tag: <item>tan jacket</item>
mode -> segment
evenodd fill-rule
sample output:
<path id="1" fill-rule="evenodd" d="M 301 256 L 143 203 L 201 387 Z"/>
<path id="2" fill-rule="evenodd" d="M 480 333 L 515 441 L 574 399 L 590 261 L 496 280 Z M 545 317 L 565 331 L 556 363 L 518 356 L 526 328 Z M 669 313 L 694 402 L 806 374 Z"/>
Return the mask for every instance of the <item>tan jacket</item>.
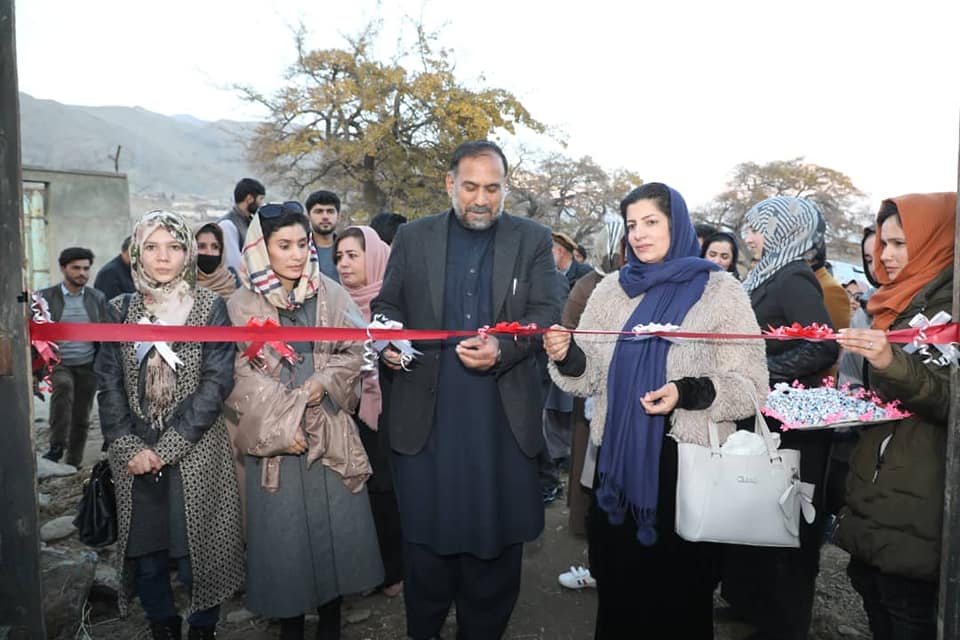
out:
<path id="1" fill-rule="evenodd" d="M 326 342 L 316 341 L 313 350 L 315 372 L 312 377 L 320 382 L 339 410 L 332 414 L 323 404 L 308 405 L 307 393 L 299 387 L 289 388 L 278 379 L 282 360 L 272 348 L 266 346 L 261 350 L 262 367 L 253 364 L 242 354 L 249 344 L 240 342 L 235 367 L 235 386 L 225 405 L 225 413 L 235 449 L 241 454 L 268 458 L 262 466 L 262 486 L 270 491 L 279 488 L 280 455 L 284 455 L 298 430 L 306 434 L 308 464 L 318 460 L 339 475 L 347 488 L 354 492 L 360 491 L 372 471 L 352 416 L 359 402 L 361 367 L 363 363 L 363 342 Z M 346 317 L 359 317 L 359 312 L 346 292 L 324 276 L 318 295 L 316 326 L 353 326 L 343 322 Z M 228 309 L 233 325 L 246 325 L 250 318 L 279 320 L 277 310 L 262 295 L 241 287 L 229 300 Z"/>

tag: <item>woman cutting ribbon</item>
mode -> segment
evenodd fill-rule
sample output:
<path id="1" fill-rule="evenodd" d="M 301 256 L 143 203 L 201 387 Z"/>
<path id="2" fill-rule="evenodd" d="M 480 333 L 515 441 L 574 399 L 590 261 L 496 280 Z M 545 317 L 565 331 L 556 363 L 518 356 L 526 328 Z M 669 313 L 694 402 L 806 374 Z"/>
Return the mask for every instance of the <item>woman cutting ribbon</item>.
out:
<path id="1" fill-rule="evenodd" d="M 753 415 L 768 383 L 761 340 L 695 340 L 673 343 L 661 338 L 634 339 L 580 334 L 574 342 L 567 331 L 549 331 L 543 339 L 552 377 L 559 387 L 573 394 L 596 399 L 590 437 L 599 448 L 593 498 L 588 515 L 589 566 L 598 586 L 597 638 L 641 637 L 713 638 L 713 592 L 716 582 L 714 544 L 686 542 L 674 532 L 677 477 L 677 442 L 694 442 L 708 447 L 708 424 L 715 421 L 723 440 L 735 430 L 735 421 Z M 682 195 L 664 184 L 649 183 L 630 192 L 620 204 L 629 246 L 626 267 L 598 283 L 584 310 L 578 329 L 625 331 L 653 323 L 678 325 L 685 332 L 760 334 L 748 298 L 735 278 L 713 263 L 699 258 L 700 248 Z"/>

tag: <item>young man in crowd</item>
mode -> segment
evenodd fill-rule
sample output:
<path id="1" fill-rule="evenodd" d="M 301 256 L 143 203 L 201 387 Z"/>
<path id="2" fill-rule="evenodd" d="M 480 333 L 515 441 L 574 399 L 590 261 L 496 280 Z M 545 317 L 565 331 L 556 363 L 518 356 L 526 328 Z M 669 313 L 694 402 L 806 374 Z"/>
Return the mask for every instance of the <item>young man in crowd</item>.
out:
<path id="1" fill-rule="evenodd" d="M 50 447 L 44 457 L 58 463 L 66 452 L 66 463 L 80 468 L 82 461 L 97 382 L 93 366 L 98 344 L 93 342 L 60 341 L 58 345 L 60 361 L 54 368 L 51 376 L 52 388 L 50 411 Z M 54 322 L 73 323 L 109 322 L 106 297 L 100 290 L 86 286 L 94 256 L 88 248 L 72 247 L 63 250 L 58 258 L 63 278 L 62 282 L 40 291 L 48 303 L 51 318 Z"/>
<path id="2" fill-rule="evenodd" d="M 305 209 L 308 213 L 312 230 L 312 240 L 317 251 L 321 272 L 339 283 L 339 276 L 334 265 L 334 246 L 336 239 L 336 228 L 339 218 L 341 203 L 339 198 L 333 191 L 321 190 L 312 193 L 307 197 Z"/>
<path id="3" fill-rule="evenodd" d="M 135 289 L 130 268 L 129 246 L 131 239 L 128 235 L 121 244 L 121 252 L 99 269 L 93 287 L 102 292 L 108 301 L 119 295 L 127 293 L 133 293 Z"/>
<path id="4" fill-rule="evenodd" d="M 224 240 L 224 261 L 227 267 L 231 269 L 236 273 L 240 272 L 242 265 L 242 250 L 250 220 L 265 199 L 265 187 L 258 181 L 251 178 L 243 178 L 236 185 L 234 191 L 234 200 L 235 204 L 231 211 L 217 221 L 223 232 Z"/>

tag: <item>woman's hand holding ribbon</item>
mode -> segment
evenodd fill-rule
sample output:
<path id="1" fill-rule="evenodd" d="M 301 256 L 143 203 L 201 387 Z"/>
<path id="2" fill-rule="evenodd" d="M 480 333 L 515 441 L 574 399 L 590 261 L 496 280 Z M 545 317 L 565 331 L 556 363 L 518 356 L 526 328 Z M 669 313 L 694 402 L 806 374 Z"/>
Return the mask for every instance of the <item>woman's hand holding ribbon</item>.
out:
<path id="1" fill-rule="evenodd" d="M 885 331 L 874 329 L 859 329 L 849 328 L 838 331 L 837 341 L 841 347 L 850 352 L 864 357 L 875 369 L 880 370 L 886 369 L 893 362 L 893 355 L 891 346 L 887 339 L 887 335 Z"/>
<path id="2" fill-rule="evenodd" d="M 552 361 L 557 362 L 563 361 L 567 355 L 571 341 L 571 334 L 560 325 L 555 324 L 543 335 L 543 344 L 546 354 Z"/>

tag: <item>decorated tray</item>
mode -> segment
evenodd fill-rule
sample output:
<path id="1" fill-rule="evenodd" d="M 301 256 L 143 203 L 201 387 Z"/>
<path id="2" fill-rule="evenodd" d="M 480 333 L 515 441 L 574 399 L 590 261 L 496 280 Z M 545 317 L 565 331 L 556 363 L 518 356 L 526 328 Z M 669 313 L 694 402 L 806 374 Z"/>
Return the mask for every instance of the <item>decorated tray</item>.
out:
<path id="1" fill-rule="evenodd" d="M 779 382 L 768 394 L 766 402 L 761 411 L 764 415 L 779 420 L 783 430 L 813 430 L 868 426 L 901 419 L 912 415 L 899 406 L 899 401 L 886 403 L 872 392 L 862 388 L 850 389 L 845 385 L 835 389 L 832 379 L 824 379 L 824 387 L 807 388 L 796 382 L 791 385 Z"/>

